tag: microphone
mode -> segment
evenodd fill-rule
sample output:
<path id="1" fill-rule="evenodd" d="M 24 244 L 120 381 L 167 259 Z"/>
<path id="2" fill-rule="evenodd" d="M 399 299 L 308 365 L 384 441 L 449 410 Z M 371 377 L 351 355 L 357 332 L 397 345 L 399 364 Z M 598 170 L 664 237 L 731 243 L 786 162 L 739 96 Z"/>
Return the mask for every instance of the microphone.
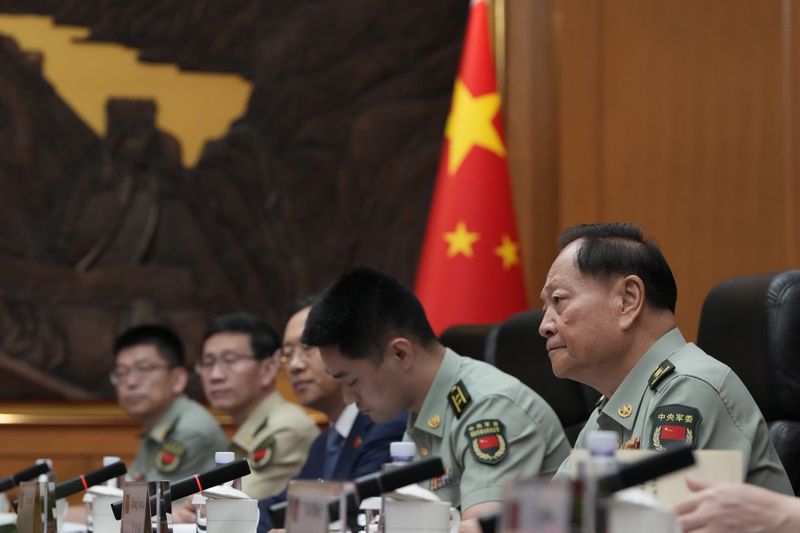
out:
<path id="1" fill-rule="evenodd" d="M 124 475 L 127 471 L 124 461 L 119 461 L 111 464 L 85 474 L 60 483 L 55 486 L 55 500 L 61 499 L 85 490 L 92 486 L 98 485 L 110 479 Z"/>
<path id="2" fill-rule="evenodd" d="M 695 459 L 691 448 L 686 445 L 676 449 L 658 453 L 635 462 L 620 465 L 617 472 L 602 476 L 597 480 L 598 492 L 599 497 L 608 497 L 615 492 L 638 485 L 695 464 Z M 478 520 L 480 526 L 483 533 L 493 533 L 497 530 L 502 513 L 495 513 L 482 516 Z"/>
<path id="3" fill-rule="evenodd" d="M 441 458 L 437 457 L 431 457 L 385 472 L 377 472 L 362 476 L 354 480 L 355 492 L 348 495 L 347 508 L 348 515 L 357 513 L 358 509 L 356 495 L 359 501 L 371 497 L 378 496 L 385 493 L 438 476 L 444 475 L 445 471 Z M 274 529 L 284 527 L 287 502 L 281 502 L 270 507 L 269 511 Z M 333 499 L 329 505 L 329 516 L 332 521 L 339 519 L 339 506 L 338 499 Z"/>
<path id="4" fill-rule="evenodd" d="M 695 459 L 690 446 L 682 446 L 675 449 L 655 454 L 632 463 L 620 465 L 617 471 L 600 477 L 597 481 L 598 493 L 601 497 L 608 496 L 617 491 L 632 487 L 695 464 Z"/>
<path id="5" fill-rule="evenodd" d="M 203 473 L 188 477 L 171 485 L 169 492 L 164 495 L 164 499 L 172 502 L 211 487 L 223 484 L 249 474 L 251 471 L 246 459 L 240 459 Z M 111 504 L 113 514 L 117 520 L 121 520 L 122 501 L 118 501 Z M 155 515 L 156 504 L 155 495 L 150 500 L 151 515 Z"/>
<path id="6" fill-rule="evenodd" d="M 50 466 L 45 462 L 44 462 L 25 469 L 10 476 L 0 479 L 0 493 L 4 492 L 16 486 L 21 482 L 30 480 L 35 478 L 50 471 Z"/>

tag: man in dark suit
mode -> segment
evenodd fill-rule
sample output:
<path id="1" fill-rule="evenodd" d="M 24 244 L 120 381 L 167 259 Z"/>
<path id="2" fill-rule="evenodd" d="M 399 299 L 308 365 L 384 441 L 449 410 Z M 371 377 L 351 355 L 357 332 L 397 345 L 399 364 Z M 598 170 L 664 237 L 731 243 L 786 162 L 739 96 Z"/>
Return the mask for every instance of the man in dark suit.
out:
<path id="1" fill-rule="evenodd" d="M 402 440 L 406 425 L 406 413 L 385 423 L 376 424 L 367 416 L 360 413 L 354 404 L 346 405 L 343 398 L 341 383 L 327 373 L 318 349 L 303 345 L 300 340 L 310 308 L 308 304 L 292 315 L 287 323 L 282 347 L 278 355 L 280 364 L 286 371 L 296 396 L 303 405 L 324 412 L 330 421 L 330 426 L 316 438 L 311 447 L 307 460 L 296 479 L 350 480 L 379 470 L 381 465 L 390 461 L 389 446 L 391 442 Z M 265 533 L 272 527 L 268 511 L 270 506 L 286 500 L 287 494 L 287 490 L 258 502 L 261 514 L 257 533 Z"/>

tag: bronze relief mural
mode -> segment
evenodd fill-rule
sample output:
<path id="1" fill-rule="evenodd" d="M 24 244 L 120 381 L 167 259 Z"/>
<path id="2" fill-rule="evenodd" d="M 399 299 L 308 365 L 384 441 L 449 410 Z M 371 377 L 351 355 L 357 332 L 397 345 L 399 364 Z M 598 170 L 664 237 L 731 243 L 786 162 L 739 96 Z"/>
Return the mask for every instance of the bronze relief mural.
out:
<path id="1" fill-rule="evenodd" d="M 154 320 L 174 326 L 186 340 L 188 353 L 196 354 L 206 319 L 219 312 L 240 308 L 261 314 L 279 330 L 294 299 L 320 288 L 341 271 L 355 265 L 371 265 L 411 282 L 415 271 L 467 11 L 467 0 L 383 2 L 351 0 L 128 1 L 84 0 L 15 2 L 0 0 L 0 12 L 51 14 L 56 23 L 89 27 L 89 40 L 120 43 L 138 50 L 141 61 L 177 64 L 182 69 L 239 73 L 253 83 L 246 109 L 222 137 L 207 143 L 195 165 L 182 165 L 178 140 L 156 127 L 157 106 L 152 100 L 113 98 L 107 102 L 107 133 L 100 137 L 66 104 L 42 73 L 42 54 L 21 48 L 10 36 L 0 34 L 0 399 L 105 399 L 114 397 L 108 380 L 110 343 L 123 328 Z"/>

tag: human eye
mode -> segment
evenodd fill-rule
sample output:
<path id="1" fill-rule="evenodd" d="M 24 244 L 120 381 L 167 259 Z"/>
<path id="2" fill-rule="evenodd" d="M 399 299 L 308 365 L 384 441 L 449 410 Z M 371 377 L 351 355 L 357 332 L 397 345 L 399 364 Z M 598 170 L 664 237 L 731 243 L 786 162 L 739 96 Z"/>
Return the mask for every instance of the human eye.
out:
<path id="1" fill-rule="evenodd" d="M 245 356 L 235 352 L 227 351 L 220 354 L 220 358 L 223 363 L 227 365 L 231 365 L 234 364 L 240 360 L 245 358 Z"/>
<path id="2" fill-rule="evenodd" d="M 198 366 L 205 368 L 210 368 L 215 364 L 216 360 L 214 356 L 210 354 L 203 354 L 198 361 Z"/>
<path id="3" fill-rule="evenodd" d="M 152 371 L 159 366 L 155 364 L 150 362 L 144 362 L 140 363 L 133 364 L 133 369 L 139 372 L 148 372 Z"/>

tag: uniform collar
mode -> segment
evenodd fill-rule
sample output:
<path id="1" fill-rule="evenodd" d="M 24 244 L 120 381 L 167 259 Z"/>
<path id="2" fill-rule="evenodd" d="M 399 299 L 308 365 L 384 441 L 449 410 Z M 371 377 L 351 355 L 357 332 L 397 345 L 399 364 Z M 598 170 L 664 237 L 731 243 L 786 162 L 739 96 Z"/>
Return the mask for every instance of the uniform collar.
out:
<path id="1" fill-rule="evenodd" d="M 173 402 L 168 409 L 147 433 L 148 437 L 158 443 L 161 444 L 171 432 L 177 423 L 181 414 L 186 408 L 189 401 L 185 395 L 179 395 Z"/>
<path id="2" fill-rule="evenodd" d="M 267 426 L 269 417 L 283 400 L 283 398 L 276 390 L 267 395 L 246 419 L 233 435 L 231 441 L 237 444 L 247 450 L 259 444 L 256 438 Z"/>
<path id="3" fill-rule="evenodd" d="M 346 439 L 348 437 L 357 417 L 359 412 L 357 406 L 353 403 L 346 405 L 344 409 L 337 419 L 333 426 L 339 435 Z"/>
<path id="4" fill-rule="evenodd" d="M 427 394 L 419 413 L 412 416 L 411 423 L 417 429 L 434 435 L 438 437 L 443 437 L 445 426 L 442 422 L 445 418 L 449 407 L 448 393 L 458 380 L 458 373 L 461 362 L 461 357 L 448 348 L 446 351 L 436 375 Z M 429 423 L 434 420 L 439 420 L 435 424 Z"/>
<path id="5" fill-rule="evenodd" d="M 648 385 L 649 378 L 662 362 L 687 343 L 678 328 L 674 328 L 657 340 L 640 359 L 608 400 L 603 403 L 599 410 L 602 414 L 609 417 L 627 430 L 631 432 L 637 417 L 637 412 Z"/>

